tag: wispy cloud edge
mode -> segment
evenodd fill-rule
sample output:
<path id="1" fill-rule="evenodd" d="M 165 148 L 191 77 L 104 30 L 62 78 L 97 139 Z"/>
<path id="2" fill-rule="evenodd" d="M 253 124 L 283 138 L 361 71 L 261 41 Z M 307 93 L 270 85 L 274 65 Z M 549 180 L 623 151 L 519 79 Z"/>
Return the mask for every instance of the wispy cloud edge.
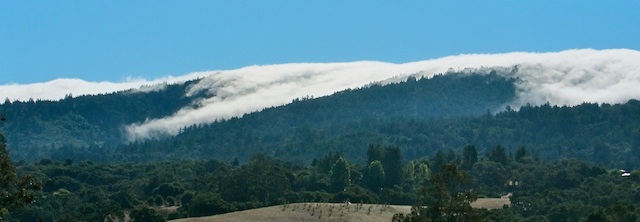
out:
<path id="1" fill-rule="evenodd" d="M 197 108 L 186 107 L 170 116 L 129 125 L 125 129 L 130 139 L 143 139 L 161 135 L 176 135 L 181 128 L 195 124 L 210 123 L 216 120 L 238 116 L 268 107 L 287 104 L 294 99 L 308 96 L 319 97 L 349 88 L 361 87 L 374 82 L 385 83 L 401 81 L 412 75 L 419 77 L 430 77 L 436 74 L 445 73 L 451 69 L 460 70 L 467 68 L 508 67 L 518 67 L 514 74 L 519 80 L 517 84 L 517 99 L 508 105 L 516 108 L 525 104 L 542 104 L 548 102 L 555 105 L 576 105 L 584 102 L 621 103 L 633 99 L 640 99 L 640 51 L 625 49 L 609 49 L 605 50 L 585 49 L 575 49 L 558 52 L 538 53 L 517 52 L 497 54 L 468 54 L 400 64 L 370 61 L 335 63 L 304 63 L 252 66 L 232 70 L 191 73 L 183 76 L 162 78 L 154 80 L 134 79 L 122 83 L 100 82 L 87 82 L 75 79 L 63 79 L 42 83 L 23 85 L 8 85 L 0 86 L 0 95 L 4 95 L 13 100 L 25 100 L 29 98 L 54 100 L 59 99 L 70 93 L 74 95 L 95 94 L 132 89 L 142 92 L 162 89 L 162 84 L 182 82 L 198 78 L 204 78 L 184 93 L 188 96 L 200 92 L 204 92 L 212 96 L 199 101 Z"/>

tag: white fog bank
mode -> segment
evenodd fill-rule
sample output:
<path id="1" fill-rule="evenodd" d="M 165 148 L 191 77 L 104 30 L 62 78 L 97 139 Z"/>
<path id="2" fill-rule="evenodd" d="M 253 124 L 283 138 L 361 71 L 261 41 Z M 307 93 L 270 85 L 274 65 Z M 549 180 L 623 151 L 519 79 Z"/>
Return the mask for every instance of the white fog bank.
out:
<path id="1" fill-rule="evenodd" d="M 549 53 L 518 53 L 462 55 L 402 64 L 375 62 L 328 63 L 320 64 L 290 64 L 259 66 L 253 66 L 234 70 L 215 72 L 190 89 L 186 95 L 204 91 L 213 96 L 202 100 L 197 108 L 187 107 L 166 118 L 149 120 L 143 123 L 130 125 L 126 129 L 132 139 L 148 138 L 158 135 L 176 135 L 180 128 L 195 124 L 212 122 L 216 120 L 238 116 L 268 107 L 286 104 L 297 98 L 308 96 L 319 97 L 349 88 L 361 87 L 373 82 L 395 82 L 403 80 L 409 75 L 414 75 L 428 77 L 454 69 L 490 67 L 518 67 L 515 77 L 520 79 L 517 84 L 517 100 L 510 105 L 516 108 L 527 103 L 537 105 L 548 102 L 553 105 L 575 105 L 585 102 L 620 103 L 640 98 L 640 52 L 626 49 L 612 50 L 601 50 L 583 49 Z"/>
<path id="2" fill-rule="evenodd" d="M 39 99 L 59 99 L 70 93 L 75 95 L 104 93 L 134 88 L 138 89 L 142 85 L 154 85 L 165 83 L 182 82 L 200 77 L 205 77 L 198 84 L 191 86 L 185 95 L 191 95 L 203 92 L 211 96 L 199 101 L 197 106 L 185 107 L 172 115 L 159 119 L 151 119 L 144 122 L 126 126 L 126 132 L 131 140 L 150 138 L 160 135 L 176 135 L 181 128 L 195 124 L 210 123 L 216 120 L 238 116 L 268 107 L 286 104 L 294 99 L 308 96 L 319 97 L 349 88 L 363 87 L 373 82 L 387 83 L 401 81 L 409 75 L 430 77 L 436 74 L 445 73 L 449 70 L 476 69 L 491 67 L 517 67 L 517 72 L 513 73 L 518 80 L 517 85 L 517 99 L 510 105 L 515 108 L 528 103 L 536 105 L 548 102 L 553 105 L 575 105 L 585 102 L 614 103 L 622 103 L 632 99 L 640 99 L 640 51 L 625 49 L 597 50 L 588 49 L 580 49 L 546 53 L 528 53 L 520 52 L 497 54 L 475 54 L 452 56 L 423 61 L 399 64 L 366 61 L 343 63 L 305 63 L 253 66 L 232 70 L 194 73 L 179 77 L 172 77 L 153 81 L 140 80 L 117 83 L 104 82 L 96 83 L 68 79 L 28 85 L 8 85 L 0 86 L 0 97 L 23 100 L 30 98 Z M 146 87 L 138 91 L 153 90 L 156 88 Z"/>

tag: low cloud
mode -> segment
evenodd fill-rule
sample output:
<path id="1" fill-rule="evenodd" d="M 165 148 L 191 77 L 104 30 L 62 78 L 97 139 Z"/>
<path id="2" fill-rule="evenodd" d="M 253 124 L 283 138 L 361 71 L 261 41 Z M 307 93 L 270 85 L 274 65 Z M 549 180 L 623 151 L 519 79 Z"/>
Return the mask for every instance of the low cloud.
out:
<path id="1" fill-rule="evenodd" d="M 405 80 L 410 75 L 418 77 L 428 77 L 453 70 L 488 70 L 492 67 L 512 68 L 517 67 L 517 71 L 510 74 L 517 78 L 517 99 L 508 105 L 517 108 L 525 104 L 540 105 L 548 102 L 553 105 L 575 105 L 585 102 L 623 103 L 631 99 L 640 99 L 640 51 L 624 49 L 603 50 L 582 49 L 548 53 L 527 53 L 521 52 L 498 54 L 473 54 L 453 56 L 430 60 L 400 64 L 367 61 L 344 63 L 308 63 L 256 66 L 252 66 L 234 70 L 204 72 L 161 80 L 148 81 L 142 80 L 123 83 L 89 83 L 79 80 L 68 80 L 76 83 L 51 81 L 45 85 L 0 86 L 0 93 L 8 95 L 11 99 L 37 98 L 41 95 L 54 95 L 40 90 L 45 89 L 59 92 L 55 98 L 61 98 L 66 94 L 90 94 L 134 88 L 145 85 L 140 91 L 161 90 L 161 83 L 167 83 L 190 80 L 198 77 L 205 77 L 200 82 L 190 87 L 184 95 L 189 96 L 199 93 L 206 93 L 208 97 L 199 101 L 197 106 L 186 107 L 168 117 L 148 120 L 142 123 L 131 124 L 125 128 L 131 140 L 144 139 L 164 135 L 176 135 L 181 128 L 196 124 L 207 123 L 236 116 L 274 106 L 286 104 L 297 98 L 310 96 L 317 97 L 328 95 L 345 89 L 365 86 L 372 83 L 383 84 Z M 76 88 L 67 88 L 75 84 Z"/>
<path id="2" fill-rule="evenodd" d="M 195 124 L 206 123 L 241 115 L 268 107 L 286 104 L 293 99 L 308 96 L 319 97 L 349 88 L 361 87 L 374 82 L 386 83 L 402 81 L 409 75 L 428 77 L 451 70 L 478 69 L 484 70 L 488 67 L 517 67 L 517 72 L 511 74 L 520 79 L 517 83 L 517 99 L 508 105 L 517 108 L 525 104 L 540 105 L 548 102 L 553 105 L 575 105 L 586 102 L 622 103 L 634 98 L 640 98 L 640 52 L 632 50 L 603 50 L 583 49 L 549 53 L 526 53 L 480 54 L 452 56 L 438 59 L 400 64 L 377 62 L 327 63 L 323 64 L 291 64 L 260 66 L 253 66 L 240 69 L 213 73 L 189 89 L 187 96 L 204 91 L 211 96 L 200 101 L 197 108 L 185 108 L 166 118 L 149 120 L 143 123 L 129 125 L 126 129 L 131 139 L 149 138 L 159 135 L 176 135 L 180 128 Z"/>
<path id="3" fill-rule="evenodd" d="M 43 83 L 21 84 L 14 84 L 0 85 L 0 99 L 8 99 L 11 101 L 26 101 L 30 99 L 39 100 L 58 100 L 63 98 L 67 95 L 72 94 L 73 96 L 101 94 L 127 90 L 133 90 L 133 92 L 147 92 L 161 90 L 168 84 L 182 82 L 206 76 L 209 72 L 197 72 L 181 76 L 175 77 L 172 76 L 151 80 L 136 78 L 130 78 L 123 82 L 90 82 L 79 79 L 58 79 Z"/>

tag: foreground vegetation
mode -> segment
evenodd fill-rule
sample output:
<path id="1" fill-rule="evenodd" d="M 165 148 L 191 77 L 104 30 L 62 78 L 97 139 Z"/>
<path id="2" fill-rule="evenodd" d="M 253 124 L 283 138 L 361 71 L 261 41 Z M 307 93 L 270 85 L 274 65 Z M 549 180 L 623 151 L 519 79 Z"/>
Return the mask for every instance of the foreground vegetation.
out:
<path id="1" fill-rule="evenodd" d="M 631 177 L 621 177 L 619 170 L 609 170 L 577 160 L 565 159 L 553 162 L 540 161 L 530 156 L 525 148 L 519 148 L 515 154 L 507 153 L 505 147 L 495 146 L 487 155 L 478 157 L 475 146 L 465 146 L 462 153 L 456 153 L 451 150 L 438 152 L 432 157 L 407 162 L 403 160 L 398 148 L 371 145 L 367 148 L 366 163 L 351 163 L 339 154 L 331 154 L 317 159 L 310 165 L 302 166 L 261 155 L 254 156 L 248 163 L 241 165 L 236 162 L 226 163 L 212 160 L 111 164 L 66 161 L 62 162 L 45 160 L 32 164 L 22 162 L 16 163 L 19 174 L 32 176 L 43 183 L 42 190 L 35 193 L 35 201 L 23 208 L 10 208 L 5 221 L 101 221 L 105 219 L 122 219 L 126 215 L 132 218 L 154 218 L 158 220 L 204 216 L 274 205 L 302 202 L 338 202 L 414 205 L 413 213 L 404 216 L 396 215 L 396 220 L 414 221 L 421 218 L 425 221 L 440 221 L 454 215 L 453 221 L 491 220 L 496 221 L 636 221 L 640 215 L 640 178 L 633 172 Z M 511 206 L 493 210 L 473 210 L 469 205 L 476 197 L 491 196 L 496 197 L 512 192 Z M 176 206 L 178 210 L 162 217 L 152 209 L 160 207 Z"/>

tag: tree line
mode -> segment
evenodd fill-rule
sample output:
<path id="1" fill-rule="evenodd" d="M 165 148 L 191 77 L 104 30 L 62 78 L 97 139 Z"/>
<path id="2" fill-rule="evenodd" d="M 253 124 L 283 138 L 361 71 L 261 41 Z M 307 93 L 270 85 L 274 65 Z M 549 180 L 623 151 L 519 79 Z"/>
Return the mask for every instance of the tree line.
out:
<path id="1" fill-rule="evenodd" d="M 640 218 L 637 171 L 632 171 L 631 177 L 622 177 L 617 169 L 609 169 L 574 159 L 564 159 L 550 162 L 537 159 L 523 146 L 513 153 L 503 146 L 494 146 L 484 155 L 479 155 L 476 146 L 468 145 L 457 152 L 452 149 L 437 151 L 435 155 L 408 161 L 397 146 L 369 145 L 363 154 L 365 162 L 352 161 L 339 153 L 332 153 L 316 158 L 309 165 L 302 165 L 262 155 L 256 155 L 243 164 L 236 160 L 226 162 L 210 159 L 161 162 L 100 164 L 87 161 L 83 162 L 42 160 L 35 163 L 5 161 L 16 167 L 2 169 L 16 172 L 16 176 L 0 188 L 4 192 L 16 192 L 12 187 L 23 186 L 17 178 L 27 175 L 34 184 L 42 184 L 28 189 L 31 197 L 15 205 L 2 204 L 4 221 L 91 221 L 118 220 L 127 215 L 137 221 L 163 221 L 167 219 L 212 215 L 273 205 L 301 202 L 345 202 L 413 205 L 411 214 L 394 216 L 395 221 L 634 221 Z M 492 210 L 471 208 L 470 203 L 480 197 L 498 197 L 512 192 L 511 206 Z M 175 212 L 162 211 L 170 206 L 178 207 Z"/>

